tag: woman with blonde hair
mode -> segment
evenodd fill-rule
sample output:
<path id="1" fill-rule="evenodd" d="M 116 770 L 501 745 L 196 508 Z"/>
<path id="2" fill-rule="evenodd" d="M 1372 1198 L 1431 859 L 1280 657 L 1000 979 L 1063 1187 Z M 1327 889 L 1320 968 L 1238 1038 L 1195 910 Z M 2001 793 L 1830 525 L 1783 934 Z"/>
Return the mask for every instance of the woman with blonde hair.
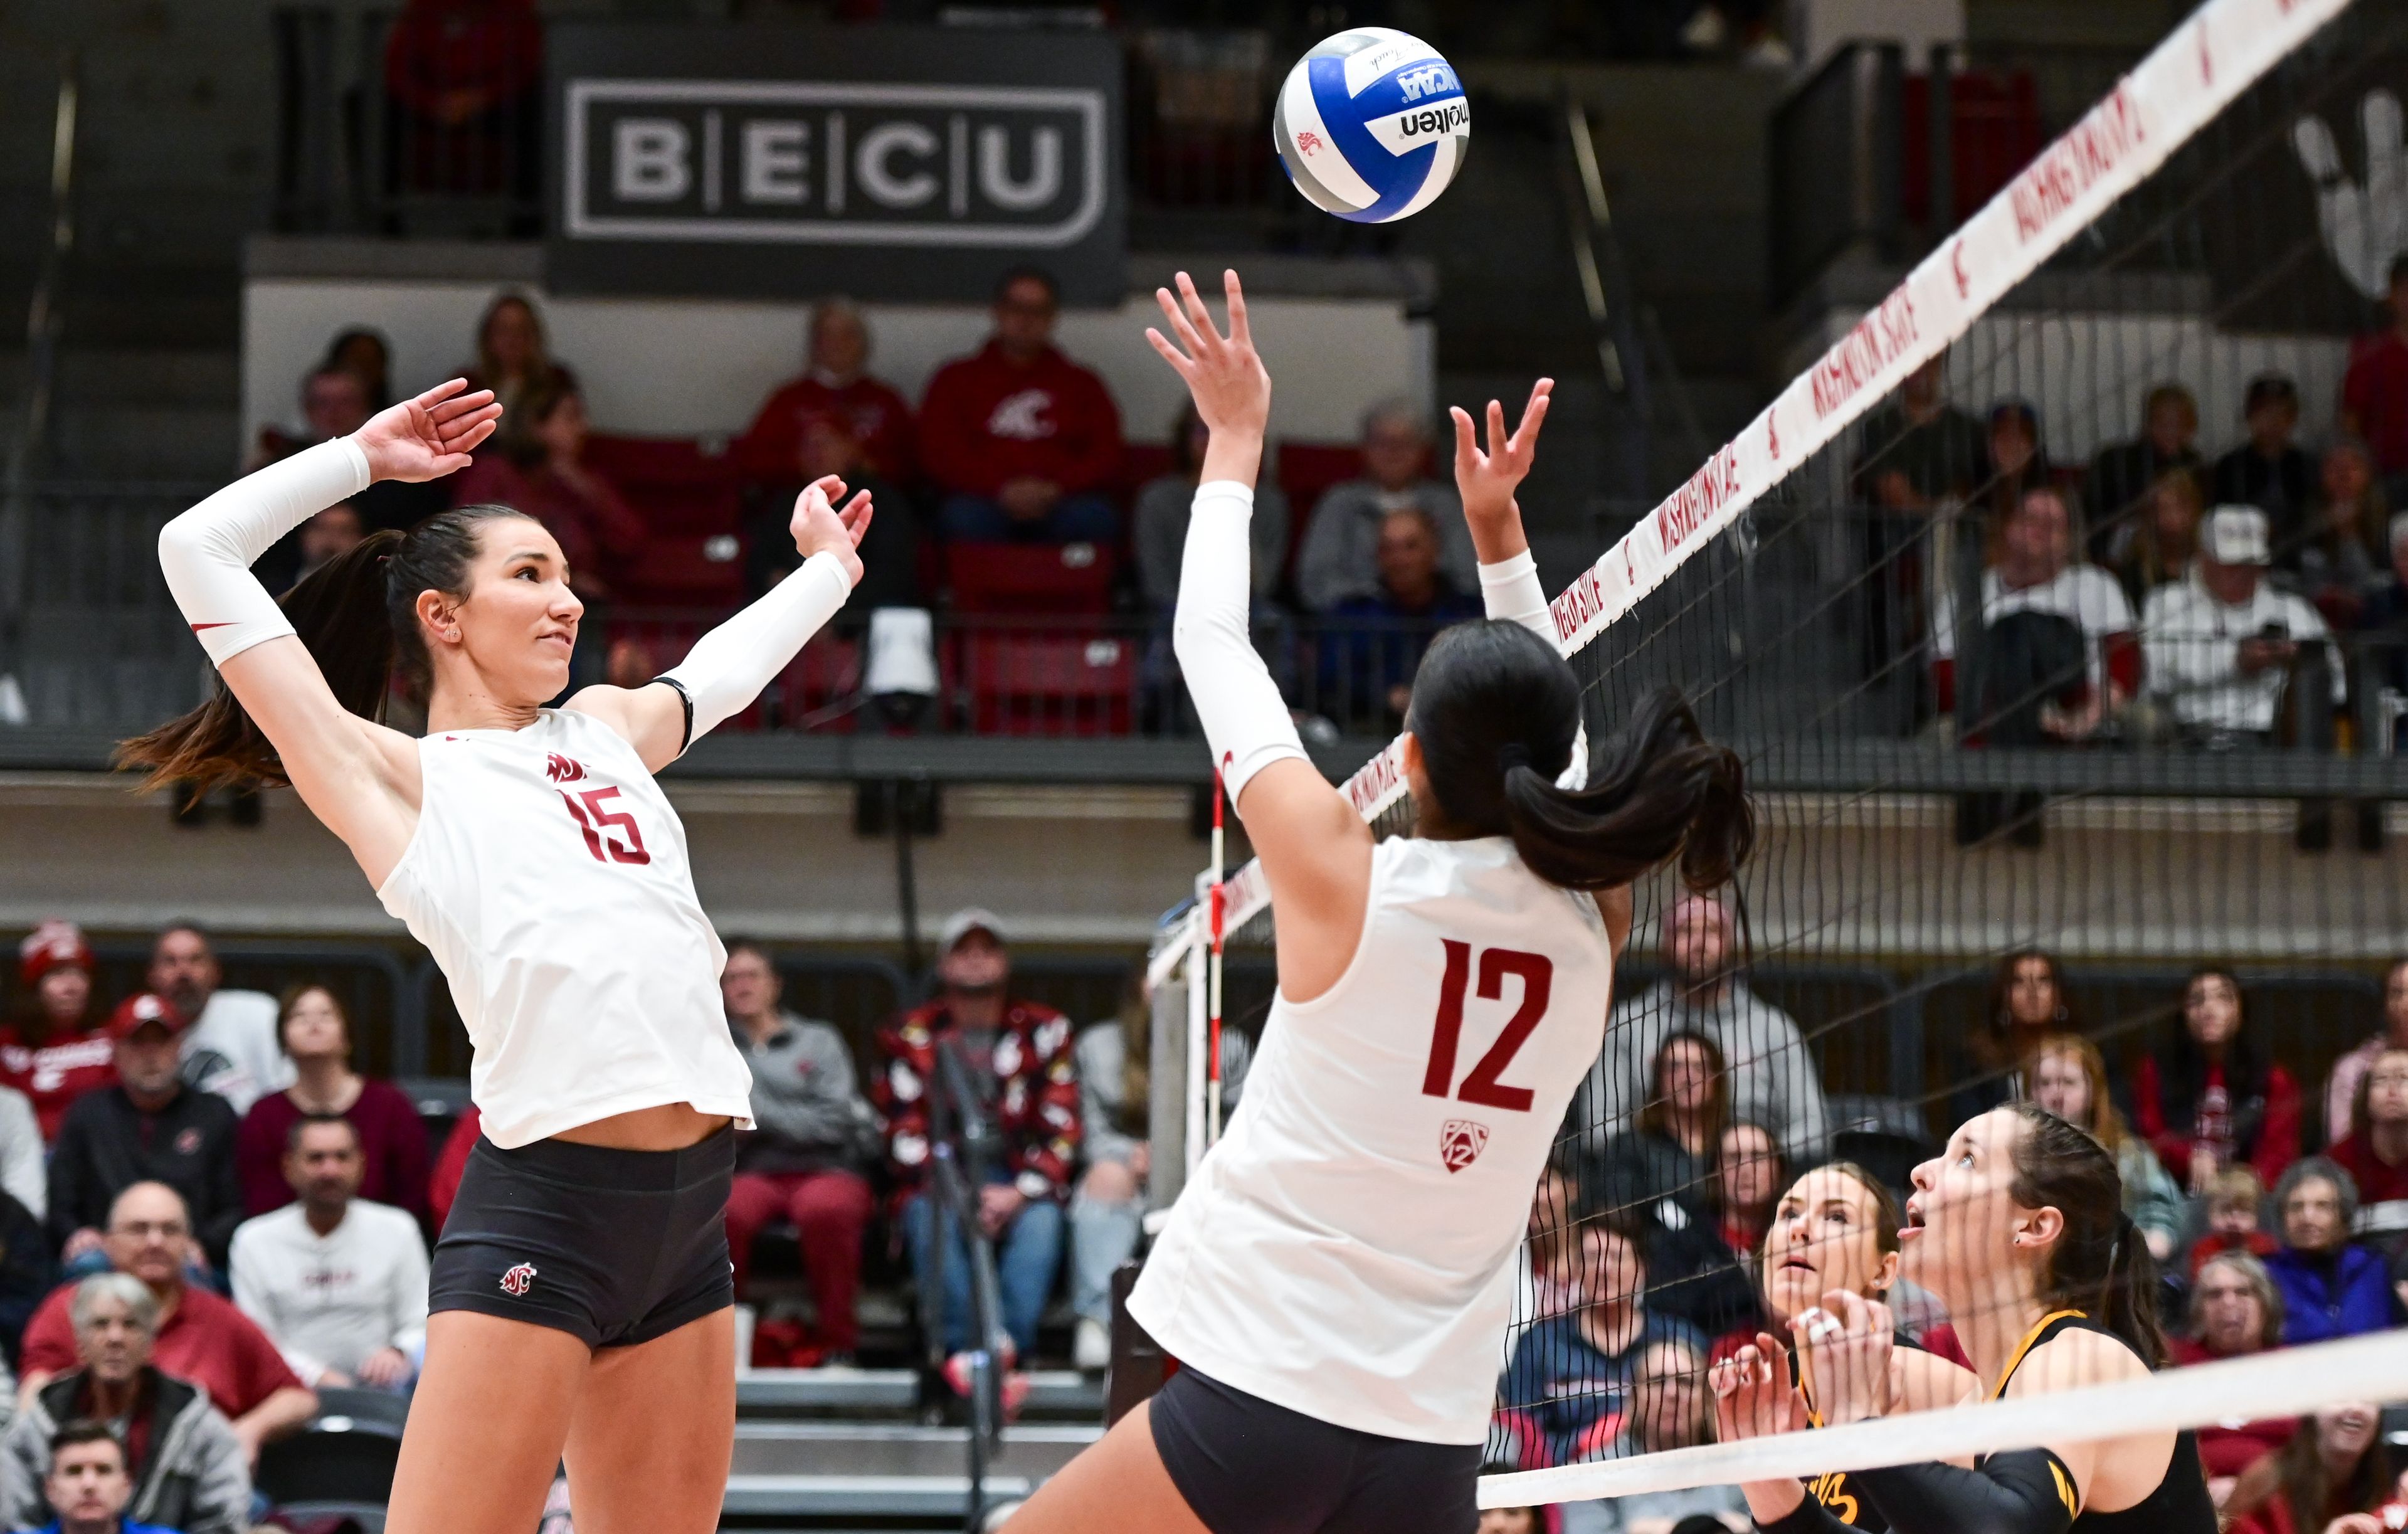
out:
<path id="1" fill-rule="evenodd" d="M 2059 1033 L 2045 1038 L 2033 1052 L 2029 1088 L 2031 1100 L 2088 1132 L 2114 1156 L 2121 1180 L 2124 1211 L 2142 1234 L 2155 1258 L 2163 1263 L 2176 1249 L 2186 1218 L 2182 1194 L 2147 1141 L 2134 1134 L 2111 1098 L 2103 1057 L 2095 1043 L 2081 1035 Z"/>

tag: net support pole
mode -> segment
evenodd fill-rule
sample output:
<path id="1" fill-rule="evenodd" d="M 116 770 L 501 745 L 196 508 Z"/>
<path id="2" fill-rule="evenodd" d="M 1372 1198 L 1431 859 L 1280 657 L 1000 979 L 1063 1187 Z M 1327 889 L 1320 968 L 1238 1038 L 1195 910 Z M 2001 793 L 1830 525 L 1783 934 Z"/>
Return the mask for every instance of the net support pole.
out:
<path id="1" fill-rule="evenodd" d="M 1184 981 L 1185 1018 L 1183 1061 L 1184 1065 L 1182 1175 L 1193 1172 L 1207 1149 L 1207 1087 L 1210 997 L 1209 978 L 1211 938 L 1208 922 L 1191 922 L 1186 931 L 1182 969 Z"/>

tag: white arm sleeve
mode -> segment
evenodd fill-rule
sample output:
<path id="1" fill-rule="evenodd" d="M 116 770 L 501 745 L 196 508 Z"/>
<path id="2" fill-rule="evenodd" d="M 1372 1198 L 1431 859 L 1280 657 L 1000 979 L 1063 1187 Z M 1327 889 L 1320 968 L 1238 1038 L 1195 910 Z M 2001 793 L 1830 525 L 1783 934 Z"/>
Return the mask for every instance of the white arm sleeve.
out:
<path id="1" fill-rule="evenodd" d="M 1516 623 L 1560 651 L 1561 642 L 1537 572 L 1534 556 L 1528 550 L 1495 564 L 1480 564 L 1478 570 L 1486 618 Z M 1557 787 L 1572 791 L 1585 785 L 1588 753 L 1584 723 L 1578 724 L 1570 762 L 1556 781 Z"/>
<path id="2" fill-rule="evenodd" d="M 682 687 L 694 709 L 689 743 L 751 705 L 768 682 L 785 669 L 807 641 L 833 617 L 851 595 L 852 581 L 835 553 L 816 553 L 760 598 L 700 638 L 681 663 L 662 675 Z"/>
<path id="3" fill-rule="evenodd" d="M 218 665 L 256 645 L 295 632 L 249 566 L 283 536 L 313 515 L 366 489 L 371 479 L 363 451 L 347 437 L 320 444 L 237 480 L 171 521 L 161 532 L 158 552 L 164 576 L 179 609 L 213 662 Z"/>
<path id="4" fill-rule="evenodd" d="M 1251 487 L 1234 481 L 1217 480 L 1198 485 L 1189 519 L 1173 626 L 1173 649 L 1217 765 L 1223 763 L 1226 793 L 1234 804 L 1250 778 L 1271 763 L 1287 757 L 1309 761 L 1288 709 L 1252 642 L 1249 625 Z"/>

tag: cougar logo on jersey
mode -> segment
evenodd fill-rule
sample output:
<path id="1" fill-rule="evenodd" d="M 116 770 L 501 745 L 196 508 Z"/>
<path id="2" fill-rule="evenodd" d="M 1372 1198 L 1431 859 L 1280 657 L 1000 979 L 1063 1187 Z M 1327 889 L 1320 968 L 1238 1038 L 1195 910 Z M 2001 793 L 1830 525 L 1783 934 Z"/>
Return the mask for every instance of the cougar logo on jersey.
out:
<path id="1" fill-rule="evenodd" d="M 546 769 L 548 779 L 554 783 L 585 780 L 589 771 L 582 763 L 559 753 L 549 753 Z"/>
<path id="2" fill-rule="evenodd" d="M 538 1272 L 534 1265 L 523 1262 L 512 1266 L 502 1274 L 498 1282 L 504 1293 L 513 1297 L 522 1297 L 529 1292 Z"/>
<path id="3" fill-rule="evenodd" d="M 1488 1141 L 1490 1131 L 1486 1126 L 1476 1122 L 1457 1119 L 1446 1121 L 1441 1130 L 1440 1150 L 1442 1163 L 1451 1173 L 1461 1170 L 1477 1159 Z"/>

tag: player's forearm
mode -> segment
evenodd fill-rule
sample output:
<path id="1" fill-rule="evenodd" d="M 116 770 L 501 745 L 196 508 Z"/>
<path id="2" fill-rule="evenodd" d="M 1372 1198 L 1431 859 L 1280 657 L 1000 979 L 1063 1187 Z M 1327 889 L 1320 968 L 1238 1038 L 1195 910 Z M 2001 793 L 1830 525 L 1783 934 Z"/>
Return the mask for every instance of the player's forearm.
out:
<path id="1" fill-rule="evenodd" d="M 1250 479 L 1236 481 L 1215 473 L 1208 452 L 1205 481 L 1198 486 L 1189 520 L 1173 631 L 1174 652 L 1232 802 L 1250 778 L 1275 760 L 1306 756 L 1290 712 L 1252 642 L 1250 631 L 1250 528 L 1253 495 Z"/>
<path id="2" fill-rule="evenodd" d="M 255 645 L 294 633 L 294 627 L 249 567 L 277 541 L 311 516 L 366 489 L 371 479 L 367 458 L 348 437 L 316 446 L 250 475 L 210 495 L 166 524 L 159 538 L 160 566 L 173 597 L 214 664 L 220 665 Z"/>
<path id="3" fill-rule="evenodd" d="M 1852 1483 L 1883 1513 L 1895 1534 L 1956 1534 L 1974 1528 L 1987 1534 L 2068 1534 L 2079 1501 L 2071 1471 L 2047 1449 L 2032 1449 L 1990 1455 L 1978 1470 L 1931 1462 L 1852 1472 Z"/>
<path id="4" fill-rule="evenodd" d="M 781 673 L 804 646 L 839 609 L 852 591 L 852 580 L 836 554 L 824 552 L 813 555 L 767 594 L 699 638 L 682 662 L 663 674 L 679 684 L 692 701 L 693 719 L 689 743 L 751 705 L 771 680 Z"/>

